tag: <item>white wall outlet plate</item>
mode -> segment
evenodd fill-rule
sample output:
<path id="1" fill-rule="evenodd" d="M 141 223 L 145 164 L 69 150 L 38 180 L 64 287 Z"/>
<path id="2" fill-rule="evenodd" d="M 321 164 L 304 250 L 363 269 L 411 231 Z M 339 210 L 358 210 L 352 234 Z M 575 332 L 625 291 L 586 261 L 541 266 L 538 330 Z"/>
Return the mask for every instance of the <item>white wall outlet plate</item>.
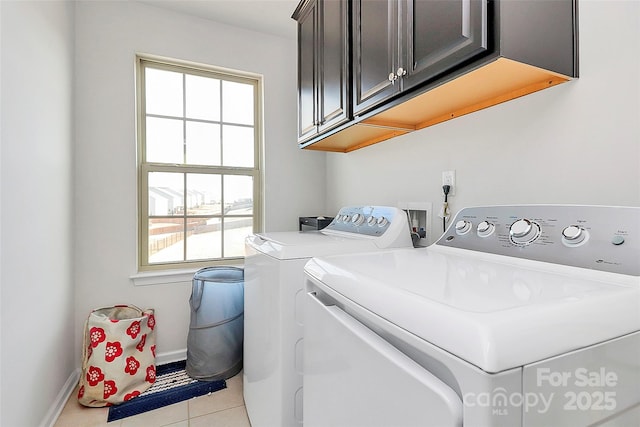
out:
<path id="1" fill-rule="evenodd" d="M 456 184 L 455 170 L 452 170 L 448 171 L 443 171 L 442 174 L 442 185 L 449 185 L 450 189 L 449 196 L 454 196 L 455 194 L 455 186 L 456 188 L 455 182 Z"/>

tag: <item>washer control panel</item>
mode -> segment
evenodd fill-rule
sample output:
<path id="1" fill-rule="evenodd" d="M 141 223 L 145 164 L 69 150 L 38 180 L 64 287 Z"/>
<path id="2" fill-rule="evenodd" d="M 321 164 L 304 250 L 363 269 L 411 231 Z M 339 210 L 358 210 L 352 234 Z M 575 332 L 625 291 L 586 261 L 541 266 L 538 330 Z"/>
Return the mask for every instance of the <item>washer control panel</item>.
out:
<path id="1" fill-rule="evenodd" d="M 640 208 L 633 207 L 583 206 L 573 205 L 518 205 L 514 206 L 492 206 L 465 208 L 458 213 L 445 233 L 435 244 L 439 245 L 478 251 L 617 273 L 640 276 Z"/>
<path id="2" fill-rule="evenodd" d="M 342 207 L 333 220 L 324 230 L 352 233 L 363 235 L 374 236 L 374 237 L 383 235 L 394 221 L 401 221 L 407 224 L 407 232 L 409 234 L 406 213 L 399 209 L 393 207 L 375 206 L 359 206 L 355 207 Z"/>

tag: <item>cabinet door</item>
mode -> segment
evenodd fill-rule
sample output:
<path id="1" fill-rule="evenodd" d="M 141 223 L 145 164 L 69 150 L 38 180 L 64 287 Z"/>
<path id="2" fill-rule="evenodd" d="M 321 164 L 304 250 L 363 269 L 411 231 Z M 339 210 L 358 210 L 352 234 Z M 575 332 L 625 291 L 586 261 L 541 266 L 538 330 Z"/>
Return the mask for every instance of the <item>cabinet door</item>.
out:
<path id="1" fill-rule="evenodd" d="M 487 0 L 400 0 L 400 11 L 403 30 L 403 60 L 401 65 L 407 72 L 402 81 L 402 90 L 405 90 L 447 71 L 466 60 L 474 57 L 487 50 Z"/>
<path id="2" fill-rule="evenodd" d="M 316 69 L 316 58 L 317 46 L 316 41 L 317 15 L 318 11 L 317 4 L 314 0 L 305 11 L 303 11 L 298 19 L 298 137 L 299 140 L 307 139 L 317 134 L 316 93 L 317 82 Z"/>
<path id="3" fill-rule="evenodd" d="M 350 119 L 348 108 L 348 93 L 347 89 L 348 77 L 348 17 L 347 0 L 331 0 L 318 3 L 319 20 L 318 33 L 320 42 L 318 46 L 318 77 L 319 82 L 318 93 L 318 111 L 320 122 L 319 131 L 322 132 Z"/>
<path id="4" fill-rule="evenodd" d="M 389 97 L 399 92 L 399 84 L 389 80 L 389 74 L 397 69 L 399 43 L 398 30 L 398 9 L 397 0 L 355 0 L 353 4 L 353 12 L 352 27 L 354 40 L 353 65 L 354 93 L 353 98 L 354 115 L 364 112 Z"/>

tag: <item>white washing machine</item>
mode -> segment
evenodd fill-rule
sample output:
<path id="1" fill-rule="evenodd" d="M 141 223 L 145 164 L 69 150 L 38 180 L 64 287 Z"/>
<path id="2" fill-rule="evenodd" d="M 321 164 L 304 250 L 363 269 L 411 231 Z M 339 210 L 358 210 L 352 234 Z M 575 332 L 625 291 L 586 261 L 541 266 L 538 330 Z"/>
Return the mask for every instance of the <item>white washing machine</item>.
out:
<path id="1" fill-rule="evenodd" d="M 245 313 L 244 334 L 244 399 L 252 427 L 279 427 L 298 426 L 302 424 L 302 349 L 304 285 L 304 265 L 313 256 L 371 251 L 399 247 L 412 247 L 408 219 L 405 212 L 397 208 L 377 206 L 342 207 L 331 223 L 321 231 L 303 232 L 279 232 L 258 234 L 247 237 L 244 280 Z"/>
<path id="2" fill-rule="evenodd" d="M 459 212 L 446 233 L 436 243 L 425 249 L 403 250 L 314 258 L 306 265 L 307 283 L 304 335 L 304 427 L 447 426 L 640 426 L 640 208 L 539 205 L 466 208 Z"/>

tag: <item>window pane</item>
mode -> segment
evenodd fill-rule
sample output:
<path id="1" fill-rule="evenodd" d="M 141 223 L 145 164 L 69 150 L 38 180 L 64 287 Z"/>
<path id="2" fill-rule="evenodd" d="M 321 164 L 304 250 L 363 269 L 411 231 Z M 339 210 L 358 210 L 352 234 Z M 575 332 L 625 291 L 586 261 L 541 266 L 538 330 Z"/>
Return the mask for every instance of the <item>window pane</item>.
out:
<path id="1" fill-rule="evenodd" d="M 246 84 L 227 81 L 223 81 L 222 94 L 223 92 L 223 121 L 227 123 L 233 123 L 250 125 L 254 125 L 254 110 L 253 85 Z"/>
<path id="2" fill-rule="evenodd" d="M 254 167 L 254 129 L 250 127 L 233 126 L 229 125 L 223 125 L 223 166 Z"/>
<path id="3" fill-rule="evenodd" d="M 149 246 L 148 250 L 150 263 L 156 263 L 184 261 L 184 219 L 180 218 L 155 218 L 149 220 Z"/>
<path id="4" fill-rule="evenodd" d="M 209 120 L 216 121 L 220 121 L 220 80 L 192 75 L 186 75 L 186 118 Z"/>
<path id="5" fill-rule="evenodd" d="M 224 192 L 225 214 L 228 215 L 252 215 L 253 211 L 253 178 L 249 176 L 224 175 Z"/>
<path id="6" fill-rule="evenodd" d="M 253 232 L 253 222 L 251 217 L 241 217 L 237 218 L 229 217 L 224 218 L 224 257 L 242 257 L 245 255 L 244 250 L 244 244 L 245 238 Z"/>
<path id="7" fill-rule="evenodd" d="M 183 82 L 181 73 L 174 72 L 149 68 L 145 68 L 145 90 L 146 114 L 152 114 L 183 117 Z"/>
<path id="8" fill-rule="evenodd" d="M 187 260 L 199 260 L 215 258 L 222 258 L 221 227 L 221 218 L 193 218 L 190 222 L 189 227 L 189 236 L 187 240 Z"/>
<path id="9" fill-rule="evenodd" d="M 190 218 L 188 221 L 187 260 L 198 260 L 222 257 L 221 224 L 221 218 Z M 193 174 L 189 173 L 187 179 L 188 215 L 221 215 L 221 205 L 222 179 L 220 175 L 208 174 Z"/>
<path id="10" fill-rule="evenodd" d="M 221 176 L 212 174 L 193 174 L 187 174 L 187 188 L 189 215 L 221 215 Z"/>
<path id="11" fill-rule="evenodd" d="M 182 120 L 164 119 L 149 117 L 146 120 L 146 159 L 148 162 L 161 163 L 174 163 L 182 164 L 184 161 L 184 147 L 183 124 Z"/>
<path id="12" fill-rule="evenodd" d="M 186 163 L 191 164 L 219 166 L 221 162 L 220 141 L 220 125 L 198 122 L 186 122 Z"/>
<path id="13" fill-rule="evenodd" d="M 184 174 L 180 173 L 150 172 L 148 176 L 149 196 L 149 216 L 184 215 L 184 184 L 183 180 Z"/>

